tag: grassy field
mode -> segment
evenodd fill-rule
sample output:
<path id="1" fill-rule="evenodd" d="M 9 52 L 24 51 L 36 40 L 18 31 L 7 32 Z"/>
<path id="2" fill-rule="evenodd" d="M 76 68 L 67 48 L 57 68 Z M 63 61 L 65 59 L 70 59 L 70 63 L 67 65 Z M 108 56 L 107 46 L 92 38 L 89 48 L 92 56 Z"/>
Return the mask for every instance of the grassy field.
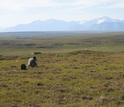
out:
<path id="1" fill-rule="evenodd" d="M 52 32 L 51 35 L 53 36 L 43 36 L 43 34 L 41 33 L 42 37 L 39 33 L 37 34 L 36 32 L 36 35 L 39 35 L 39 36 L 29 36 L 30 32 L 29 34 L 25 33 L 24 34 L 23 36 L 20 36 L 20 33 L 15 33 L 14 36 L 5 34 L 7 35 L 2 36 L 2 33 L 0 36 L 0 55 L 17 55 L 30 54 L 35 51 L 38 52 L 47 53 L 51 53 L 67 52 L 77 50 L 84 50 L 103 51 L 117 51 L 115 52 L 123 51 L 124 47 L 124 32 L 117 32 L 113 33 L 97 33 L 89 34 L 65 35 L 59 36 L 61 35 L 55 36 L 54 37 Z M 22 32 L 21 35 L 23 34 Z M 35 35 L 35 33 L 33 34 L 34 35 Z M 15 36 L 16 35 L 18 36 Z"/>
<path id="2" fill-rule="evenodd" d="M 30 55 L 25 56 L 21 56 L 1 57 L 0 60 L 0 106 L 3 107 L 124 107 L 124 83 L 123 85 L 124 78 L 124 55 L 111 52 L 102 52 L 82 50 L 83 51 L 75 51 L 67 53 L 55 54 L 51 53 L 47 54 L 36 55 L 37 59 L 38 67 L 33 68 L 29 67 L 25 70 L 20 70 L 20 66 L 22 63 L 27 64 L 28 58 L 32 56 L 28 56 Z"/>
<path id="3" fill-rule="evenodd" d="M 73 35 L 53 36 L 30 36 L 22 36 L 24 37 L 19 36 L 15 37 L 11 36 L 5 37 L 0 35 L 0 55 L 5 55 L 0 57 L 0 107 L 124 107 L 124 83 L 123 85 L 124 77 L 124 55 L 123 51 L 124 47 L 124 32 L 116 32 L 114 33 L 106 33 L 84 34 Z M 38 67 L 30 68 L 32 67 L 27 67 L 27 70 L 21 70 L 20 67 L 22 63 L 27 64 L 28 59 L 33 56 L 30 54 L 35 51 L 44 52 L 40 55 L 36 55 L 37 59 Z"/>

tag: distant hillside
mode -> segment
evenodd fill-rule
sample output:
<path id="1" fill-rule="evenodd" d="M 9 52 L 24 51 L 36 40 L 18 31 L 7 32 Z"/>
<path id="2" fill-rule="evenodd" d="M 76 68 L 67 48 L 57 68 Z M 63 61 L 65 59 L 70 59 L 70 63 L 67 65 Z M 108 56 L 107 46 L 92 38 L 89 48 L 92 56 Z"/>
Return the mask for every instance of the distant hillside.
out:
<path id="1" fill-rule="evenodd" d="M 17 25 L 13 27 L 7 28 L 2 31 L 7 32 L 24 31 L 84 31 L 88 30 L 99 31 L 124 31 L 124 20 L 113 19 L 106 16 L 107 17 L 104 17 L 88 21 L 82 24 L 80 24 L 80 22 L 73 21 L 69 22 L 68 22 L 61 20 L 50 19 L 43 21 L 38 20 L 28 24 L 23 24 Z"/>
<path id="2" fill-rule="evenodd" d="M 79 25 L 79 23 L 74 21 L 70 22 L 66 22 L 62 20 L 49 19 L 44 21 L 36 20 L 38 21 L 33 21 L 32 23 L 26 24 L 22 24 L 12 27 L 6 29 L 3 31 L 67 31 L 71 30 L 73 26 L 75 26 Z"/>

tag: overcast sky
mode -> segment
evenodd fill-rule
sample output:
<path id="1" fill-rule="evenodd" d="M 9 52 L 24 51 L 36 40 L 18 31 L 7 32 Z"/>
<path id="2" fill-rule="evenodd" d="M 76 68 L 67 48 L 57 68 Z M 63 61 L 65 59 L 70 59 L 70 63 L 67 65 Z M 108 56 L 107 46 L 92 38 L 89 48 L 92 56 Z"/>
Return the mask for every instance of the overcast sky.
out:
<path id="1" fill-rule="evenodd" d="M 3 27 L 3 28 L 17 25 L 18 24 L 22 24 L 29 23 L 35 20 L 40 20 L 53 19 L 69 21 L 87 21 L 93 19 L 99 18 L 105 16 L 107 16 L 111 18 L 116 19 L 124 20 L 124 0 L 0 0 L 0 28 Z"/>

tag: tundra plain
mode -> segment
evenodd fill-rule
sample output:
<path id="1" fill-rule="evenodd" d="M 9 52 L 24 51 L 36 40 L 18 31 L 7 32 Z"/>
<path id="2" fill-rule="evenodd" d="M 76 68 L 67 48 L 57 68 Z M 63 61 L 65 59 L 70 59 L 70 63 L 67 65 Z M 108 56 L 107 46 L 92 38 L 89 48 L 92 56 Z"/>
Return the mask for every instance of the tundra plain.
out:
<path id="1" fill-rule="evenodd" d="M 20 32 L 14 33 L 1 33 L 0 36 L 0 54 L 3 55 L 20 55 L 29 54 L 35 51 L 41 52 L 44 53 L 53 53 L 66 52 L 78 50 L 84 50 L 103 51 L 109 51 L 118 52 L 123 51 L 124 47 L 124 32 L 118 32 L 100 33 L 89 33 L 79 34 L 76 35 L 75 33 L 73 34 L 71 33 L 69 34 L 65 32 L 66 33 L 52 32 L 40 32 L 42 33 L 36 32 L 25 32 L 27 33 Z"/>
<path id="2" fill-rule="evenodd" d="M 115 32 L 113 33 L 107 33 L 85 34 L 74 35 L 52 36 L 36 36 L 10 37 L 6 38 L 1 36 L 0 43 L 0 51 L 2 56 L 0 58 L 0 106 L 3 107 L 65 107 L 124 107 L 124 56 L 123 52 L 124 46 L 124 32 Z M 21 70 L 20 67 L 21 63 L 27 64 L 28 58 L 32 57 L 31 53 L 35 51 L 43 52 L 41 55 L 36 55 L 37 59 L 38 67 L 30 68 L 32 67 L 27 67 L 27 70 Z"/>

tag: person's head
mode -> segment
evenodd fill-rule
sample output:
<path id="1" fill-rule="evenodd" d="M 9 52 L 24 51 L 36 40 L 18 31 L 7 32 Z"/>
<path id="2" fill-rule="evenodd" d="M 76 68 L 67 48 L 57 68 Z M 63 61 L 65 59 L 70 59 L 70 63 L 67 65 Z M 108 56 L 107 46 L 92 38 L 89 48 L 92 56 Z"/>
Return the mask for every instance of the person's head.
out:
<path id="1" fill-rule="evenodd" d="M 36 57 L 34 55 L 33 59 L 36 60 Z"/>

